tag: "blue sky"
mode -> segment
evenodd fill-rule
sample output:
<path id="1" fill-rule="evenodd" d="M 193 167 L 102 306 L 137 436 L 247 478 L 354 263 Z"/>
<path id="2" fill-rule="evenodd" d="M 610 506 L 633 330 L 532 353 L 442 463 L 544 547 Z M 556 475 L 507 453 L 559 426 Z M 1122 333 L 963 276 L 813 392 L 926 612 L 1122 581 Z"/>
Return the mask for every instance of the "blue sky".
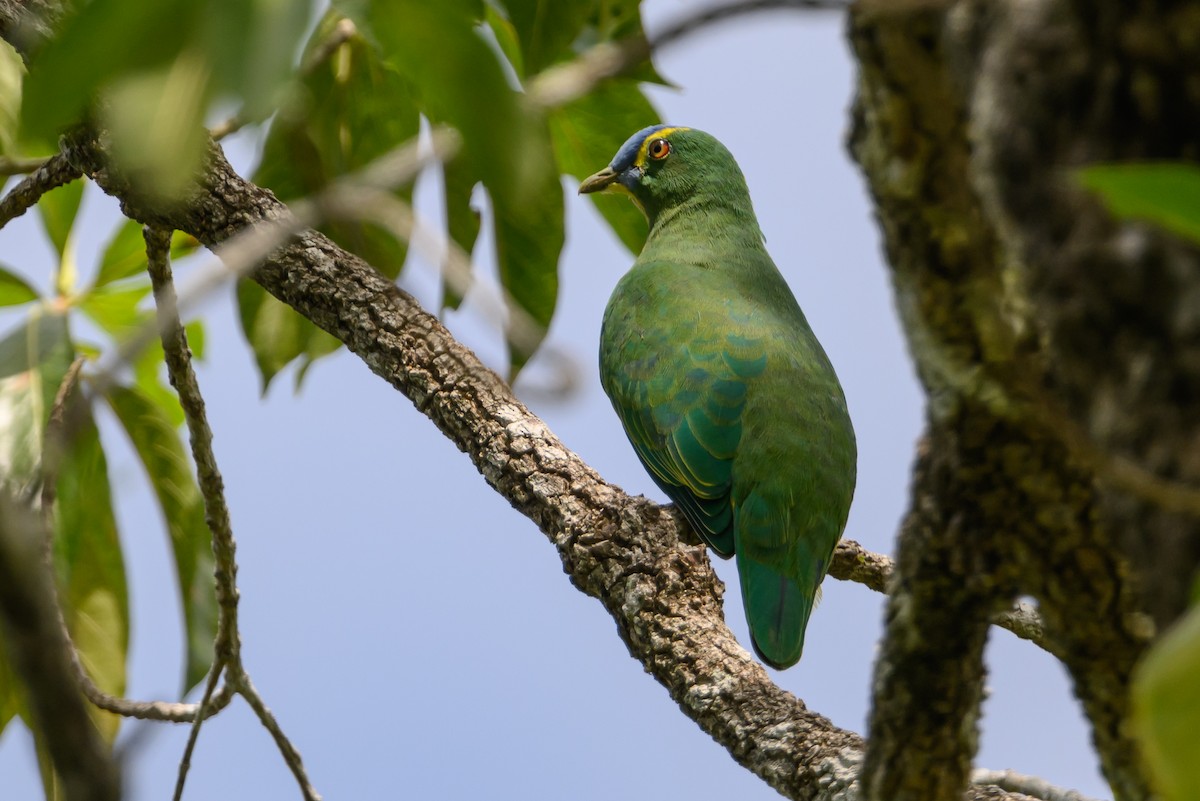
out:
<path id="1" fill-rule="evenodd" d="M 230 290 L 203 304 L 209 351 L 200 372 L 238 541 L 245 661 L 254 681 L 304 757 L 314 785 L 327 798 L 774 798 L 776 794 L 698 730 L 627 653 L 604 609 L 569 585 L 553 548 L 533 525 L 490 490 L 465 457 L 402 397 L 346 352 L 316 364 L 298 396 L 284 374 L 261 400 L 252 359 L 237 330 Z M 659 70 L 680 88 L 651 91 L 666 121 L 706 129 L 727 144 L 744 169 L 768 245 L 841 376 L 860 443 L 859 484 L 846 536 L 889 554 L 905 504 L 912 449 L 921 429 L 922 401 L 896 318 L 877 231 L 860 177 L 843 149 L 854 77 L 839 15 L 776 13 L 727 23 L 662 52 Z M 627 491 L 661 497 L 630 449 L 597 379 L 595 356 L 604 301 L 632 258 L 571 186 L 559 308 L 549 340 L 572 358 L 581 379 L 578 393 L 563 401 L 535 393 L 539 365 L 531 365 L 525 398 L 570 448 Z M 989 687 L 978 767 L 1015 769 L 1098 796 L 1108 796 L 1064 672 L 1049 655 L 995 629 L 988 649 Z M 141 698 L 171 698 L 177 690 L 182 644 L 165 534 L 140 468 L 114 425 L 103 425 L 130 574 L 134 618 L 129 694 Z M 830 579 L 809 629 L 803 661 L 775 680 L 840 726 L 864 732 L 872 663 L 881 627 L 882 595 Z M 296 798 L 297 788 L 272 743 L 243 703 L 237 702 L 203 728 L 185 798 Z M 128 796 L 136 800 L 168 798 L 187 731 L 183 726 L 126 725 Z M 1 258 L 45 286 L 50 252 L 31 214 L 0 231 Z M 41 793 L 28 736 L 14 724 L 0 738 L 0 769 L 7 799 L 35 798 Z M 112 227 L 116 203 L 90 190 L 78 246 L 83 270 Z M 468 306 L 447 323 L 491 365 L 503 364 L 494 329 Z M 436 302 L 437 275 L 428 263 L 414 259 L 400 282 L 430 306 Z M 695 4 L 679 0 L 647 0 L 644 11 L 651 31 Z M 735 581 L 726 596 L 726 617 L 741 640 L 748 643 Z M 418 211 L 436 219 L 439 189 L 429 177 L 417 188 Z M 243 137 L 228 146 L 243 173 L 253 162 L 253 142 Z M 732 562 L 716 565 L 726 582 L 734 579 Z M 490 272 L 490 241 L 476 258 Z"/>

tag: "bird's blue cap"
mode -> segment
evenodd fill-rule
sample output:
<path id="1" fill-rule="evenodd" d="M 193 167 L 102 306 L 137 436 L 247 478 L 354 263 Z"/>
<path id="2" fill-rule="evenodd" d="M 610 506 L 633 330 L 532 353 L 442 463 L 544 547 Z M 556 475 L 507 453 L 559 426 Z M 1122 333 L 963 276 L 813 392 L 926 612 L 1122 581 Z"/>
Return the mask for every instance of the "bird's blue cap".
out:
<path id="1" fill-rule="evenodd" d="M 634 165 L 639 154 L 640 149 L 646 138 L 652 134 L 674 126 L 659 124 L 644 128 L 631 136 L 620 148 L 610 164 L 610 169 L 618 173 L 623 172 Z"/>

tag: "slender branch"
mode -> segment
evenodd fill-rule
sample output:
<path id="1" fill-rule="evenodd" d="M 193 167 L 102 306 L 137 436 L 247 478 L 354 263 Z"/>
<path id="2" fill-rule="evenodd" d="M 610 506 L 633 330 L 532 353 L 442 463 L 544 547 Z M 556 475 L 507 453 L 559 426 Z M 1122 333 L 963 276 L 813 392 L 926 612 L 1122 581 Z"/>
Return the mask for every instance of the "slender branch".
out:
<path id="1" fill-rule="evenodd" d="M 1009 631 L 1018 637 L 1035 643 L 1054 656 L 1061 658 L 1062 647 L 1046 636 L 1043 620 L 1037 610 L 1030 604 L 1026 602 L 1017 602 L 1013 608 L 992 617 L 992 622 Z"/>
<path id="2" fill-rule="evenodd" d="M 1099 801 L 1076 791 L 1057 787 L 1040 778 L 1022 774 L 1009 770 L 1002 771 L 979 769 L 972 772 L 971 780 L 974 785 L 994 785 L 1012 793 L 1016 793 L 1049 801 Z"/>
<path id="3" fill-rule="evenodd" d="M 209 703 L 203 707 L 198 703 L 167 702 L 161 701 L 141 701 L 113 696 L 103 692 L 84 674 L 85 678 L 81 683 L 86 699 L 96 707 L 123 717 L 163 722 L 184 723 L 194 722 L 202 712 L 204 719 L 210 718 L 224 709 L 232 699 L 235 693 L 226 685 L 221 686 L 213 695 Z"/>
<path id="4" fill-rule="evenodd" d="M 67 446 L 74 434 L 81 405 L 72 401 L 85 359 L 79 356 L 70 366 L 56 393 L 48 419 L 43 448 L 41 505 L 45 523 L 44 559 L 48 568 L 52 570 L 52 543 L 53 517 L 59 469 Z M 61 604 L 55 601 L 61 636 L 68 644 L 68 655 L 77 684 L 86 699 L 96 707 L 128 718 L 175 722 L 194 721 L 201 705 L 158 701 L 139 701 L 112 695 L 99 688 L 86 670 L 72 641 Z M 205 712 L 206 717 L 217 713 L 227 705 L 233 694 L 223 686 Z"/>
<path id="5" fill-rule="evenodd" d="M 842 540 L 835 551 L 829 572 L 830 577 L 840 580 L 856 582 L 878 592 L 888 592 L 887 585 L 894 571 L 893 561 L 888 556 L 868 551 L 854 540 Z M 1052 654 L 1057 655 L 1059 649 L 1046 636 L 1043 623 L 1037 610 L 1028 603 L 1020 602 L 1008 610 L 992 616 L 990 622 L 1011 632 L 1018 637 L 1029 641 Z"/>
<path id="6" fill-rule="evenodd" d="M 176 783 L 173 795 L 173 801 L 181 801 L 192 758 L 203 722 L 209 717 L 208 710 L 212 705 L 215 689 L 226 664 L 218 653 L 210 669 L 203 694 L 198 705 L 199 713 L 194 717 L 180 762 L 178 769 Z"/>
<path id="7" fill-rule="evenodd" d="M 242 664 L 238 623 L 238 601 L 236 547 L 222 479 L 212 447 L 212 432 L 191 360 L 185 329 L 179 316 L 170 263 L 171 228 L 147 226 L 144 231 L 149 272 L 153 289 L 168 375 L 179 396 L 183 408 L 200 487 L 205 502 L 206 520 L 213 538 L 214 570 L 217 598 L 220 611 L 214 649 L 216 656 L 180 763 L 175 792 L 175 801 L 180 801 L 201 726 L 208 713 L 220 675 L 225 672 L 228 687 L 246 699 L 275 740 L 286 762 L 296 778 L 306 799 L 319 801 L 320 797 L 311 786 L 296 749 L 288 739 L 256 690 Z"/>
<path id="8" fill-rule="evenodd" d="M 0 202 L 0 228 L 35 205 L 43 195 L 53 189 L 78 179 L 83 174 L 60 152 L 49 159 L 10 191 Z"/>
<path id="9" fill-rule="evenodd" d="M 75 391 L 85 359 L 81 356 L 75 359 L 66 372 L 55 394 L 43 438 L 43 450 L 41 470 L 41 510 L 47 522 L 45 529 L 45 561 L 52 568 L 52 551 L 53 511 L 57 496 L 58 477 L 67 444 L 73 432 L 74 420 L 68 421 L 68 400 Z"/>
<path id="10" fill-rule="evenodd" d="M 232 679 L 236 684 L 238 693 L 247 701 L 263 725 L 268 730 L 300 787 L 305 801 L 321 801 L 321 797 L 311 784 L 299 753 L 284 733 L 274 716 L 251 681 L 249 675 L 243 671 L 238 671 Z"/>
<path id="11" fill-rule="evenodd" d="M 236 550 L 222 480 L 212 449 L 212 433 L 208 422 L 204 403 L 193 369 L 185 330 L 179 316 L 169 260 L 172 229 L 147 226 L 144 230 L 148 267 L 155 299 L 159 329 L 170 381 L 179 396 L 186 420 L 199 483 L 205 506 L 206 522 L 211 533 L 214 558 L 214 574 L 219 612 L 214 648 L 215 656 L 199 706 L 200 712 L 194 719 L 179 767 L 174 797 L 175 801 L 180 801 L 201 727 L 222 672 L 239 664 L 240 640 L 237 621 Z M 236 692 L 236 684 L 230 683 Z"/>
<path id="12" fill-rule="evenodd" d="M 893 562 L 888 556 L 868 551 L 855 540 L 843 539 L 837 544 L 828 574 L 835 579 L 859 583 L 877 592 L 887 592 L 887 583 L 893 572 Z"/>
<path id="13" fill-rule="evenodd" d="M 735 17 L 770 11 L 845 11 L 852 5 L 846 0 L 735 0 L 709 7 L 681 16 L 650 39 L 634 37 L 615 42 L 606 42 L 593 46 L 572 61 L 549 67 L 530 81 L 526 88 L 529 101 L 543 108 L 557 107 L 582 97 L 603 81 L 626 73 L 643 63 L 656 53 L 708 27 Z"/>
<path id="14" fill-rule="evenodd" d="M 240 651 L 237 617 L 238 591 L 236 584 L 236 547 L 221 474 L 212 447 L 212 431 L 207 419 L 205 406 L 192 365 L 185 328 L 180 320 L 169 260 L 171 230 L 147 227 L 144 232 L 150 274 L 169 379 L 178 394 L 187 424 L 192 453 L 197 469 L 199 487 L 204 500 L 206 521 L 213 538 L 214 572 L 219 612 L 217 646 L 227 649 L 220 657 L 227 663 L 236 664 Z"/>

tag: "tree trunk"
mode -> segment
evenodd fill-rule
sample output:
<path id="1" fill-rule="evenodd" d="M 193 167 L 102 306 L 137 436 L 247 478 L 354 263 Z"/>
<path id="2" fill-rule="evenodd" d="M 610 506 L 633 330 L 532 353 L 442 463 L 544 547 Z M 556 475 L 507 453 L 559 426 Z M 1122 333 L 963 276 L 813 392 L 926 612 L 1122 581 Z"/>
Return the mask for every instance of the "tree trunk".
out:
<path id="1" fill-rule="evenodd" d="M 1037 599 L 1054 652 L 1065 662 L 1092 727 L 1103 770 L 1119 800 L 1150 797 L 1128 729 L 1128 682 L 1135 662 L 1158 630 L 1181 614 L 1200 556 L 1195 504 L 1200 468 L 1200 263 L 1196 249 L 1146 225 L 1116 222 L 1074 179 L 1075 169 L 1095 162 L 1196 159 L 1200 124 L 1200 7 L 1193 3 L 1098 3 L 1057 0 L 967 1 L 954 3 L 864 2 L 852 14 L 849 38 L 861 65 L 850 145 L 876 201 L 901 315 L 929 402 L 928 428 L 888 603 L 888 628 L 876 671 L 874 706 L 863 776 L 868 799 L 958 798 L 976 747 L 986 615 L 1022 594 Z"/>

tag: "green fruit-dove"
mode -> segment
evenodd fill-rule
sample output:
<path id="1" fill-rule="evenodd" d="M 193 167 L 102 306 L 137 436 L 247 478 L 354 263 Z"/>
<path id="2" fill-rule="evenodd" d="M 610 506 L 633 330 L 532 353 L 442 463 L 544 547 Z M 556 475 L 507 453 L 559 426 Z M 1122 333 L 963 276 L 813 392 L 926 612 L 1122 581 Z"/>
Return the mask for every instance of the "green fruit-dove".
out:
<path id="1" fill-rule="evenodd" d="M 614 291 L 604 314 L 600 347 L 601 381 L 643 465 L 707 544 L 723 558 L 736 554 L 741 589 L 754 648 L 765 663 L 782 670 L 801 657 L 805 630 L 819 588 L 847 519 L 856 477 L 856 444 L 842 389 L 832 367 L 789 288 L 767 252 L 742 173 L 729 151 L 711 135 L 690 128 L 656 125 L 635 133 L 620 149 L 609 166 L 582 182 L 579 192 L 617 191 L 629 195 L 649 220 L 649 235 L 639 257 Z"/>

